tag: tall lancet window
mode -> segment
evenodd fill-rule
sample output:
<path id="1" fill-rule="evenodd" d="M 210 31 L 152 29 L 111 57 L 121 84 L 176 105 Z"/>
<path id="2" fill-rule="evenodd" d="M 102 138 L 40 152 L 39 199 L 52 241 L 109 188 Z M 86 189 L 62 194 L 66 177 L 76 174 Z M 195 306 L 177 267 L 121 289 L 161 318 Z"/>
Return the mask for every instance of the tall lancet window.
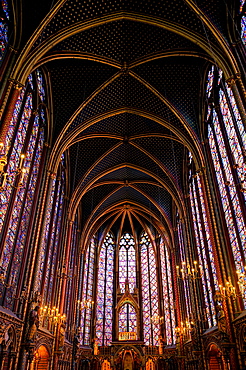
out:
<path id="1" fill-rule="evenodd" d="M 87 249 L 85 262 L 84 269 L 83 283 L 82 292 L 82 302 L 83 304 L 81 316 L 81 324 L 82 330 L 81 345 L 90 345 L 91 323 L 92 311 L 94 302 L 93 301 L 94 272 L 95 264 L 95 254 L 96 242 L 95 237 L 93 237 Z"/>
<path id="2" fill-rule="evenodd" d="M 4 284 L 6 288 L 1 294 L 2 304 L 12 310 L 14 302 L 13 296 L 19 296 L 20 292 L 26 285 L 24 273 L 21 280 L 19 277 L 20 271 L 26 266 L 27 260 L 27 251 L 30 241 L 30 232 L 34 224 L 34 218 L 32 214 L 35 210 L 38 200 L 36 195 L 38 190 L 39 185 L 38 181 L 44 142 L 44 129 L 46 122 L 45 101 L 45 97 L 42 105 L 40 105 L 41 95 L 36 93 L 41 83 L 43 91 L 45 91 L 44 80 L 40 71 L 40 81 L 37 77 L 37 71 L 28 76 L 26 86 L 22 90 L 16 105 L 6 138 L 6 146 L 8 149 L 8 162 L 6 168 L 6 181 L 3 182 L 3 189 L 1 193 L 0 202 L 1 215 L 0 220 L 1 244 L 1 274 L 7 277 Z"/>
<path id="3" fill-rule="evenodd" d="M 127 303 L 126 303 L 120 308 L 119 313 L 119 332 L 135 332 L 136 334 L 137 326 L 137 316 L 135 308 L 131 304 Z"/>
<path id="4" fill-rule="evenodd" d="M 148 235 L 144 231 L 140 238 L 140 250 L 141 266 L 142 288 L 142 302 L 143 318 L 144 340 L 146 345 L 158 345 L 158 341 L 160 332 L 159 324 L 155 324 L 157 323 L 151 318 L 159 316 L 158 291 L 157 273 L 156 258 L 155 252 L 152 244 L 149 239 Z"/>
<path id="5" fill-rule="evenodd" d="M 181 312 L 183 321 L 184 321 L 192 316 L 191 313 L 192 311 L 191 306 L 191 302 L 190 285 L 188 279 L 183 279 L 185 280 L 179 280 L 180 287 L 182 287 L 182 295 L 184 295 L 184 299 L 182 299 L 180 303 L 182 307 Z M 184 233 L 183 224 L 179 217 L 179 215 L 177 212 L 177 227 L 178 237 L 179 253 L 180 263 L 182 267 L 182 264 L 186 263 L 186 255 Z"/>
<path id="6" fill-rule="evenodd" d="M 130 293 L 133 293 L 136 286 L 136 259 L 135 244 L 133 236 L 128 233 L 124 233 L 120 240 L 119 253 L 119 285 L 122 292 L 126 291 L 125 290 L 125 283 L 127 279 L 129 285 L 129 289 Z"/>
<path id="7" fill-rule="evenodd" d="M 245 0 L 240 0 L 240 8 L 241 24 L 241 38 L 245 46 L 246 44 L 246 5 Z"/>
<path id="8" fill-rule="evenodd" d="M 4 56 L 8 43 L 8 29 L 9 17 L 8 4 L 7 0 L 0 0 L 1 17 L 0 18 L 0 63 Z"/>
<path id="9" fill-rule="evenodd" d="M 107 344 L 112 341 L 112 328 L 113 306 L 113 284 L 114 262 L 114 256 L 115 244 L 113 236 L 110 232 L 109 234 L 108 232 L 102 245 L 99 257 L 98 270 L 97 296 L 96 319 L 96 335 L 98 340 L 98 344 L 102 346 Z"/>
<path id="10" fill-rule="evenodd" d="M 167 345 L 171 345 L 171 344 L 175 343 L 175 330 L 176 324 L 175 324 L 174 301 L 173 290 L 172 277 L 171 266 L 169 254 L 165 243 L 161 239 L 160 248 L 161 269 L 162 277 L 163 298 L 164 308 L 164 314 L 165 326 Z"/>
<path id="11" fill-rule="evenodd" d="M 60 258 L 59 253 L 60 238 L 58 237 L 61 226 L 63 209 L 65 190 L 65 168 L 64 153 L 60 164 L 57 175 L 53 179 L 51 187 L 50 197 L 47 201 L 46 215 L 45 220 L 44 229 L 41 241 L 41 246 L 39 256 L 39 266 L 36 279 L 36 288 L 41 294 L 43 298 L 43 302 L 47 305 L 56 306 L 56 300 L 57 298 L 55 293 L 57 278 L 57 271 L 61 271 L 62 267 L 59 263 Z"/>
<path id="12" fill-rule="evenodd" d="M 231 89 L 224 80 L 222 72 L 212 67 L 208 75 L 208 79 L 206 92 L 208 101 L 208 111 L 207 115 L 208 127 L 208 137 L 212 160 L 214 167 L 214 172 L 217 180 L 218 194 L 220 197 L 221 214 L 226 224 L 225 232 L 229 238 L 235 263 L 236 269 L 243 272 L 246 261 L 246 226 L 245 211 L 246 189 L 246 165 L 245 161 L 246 149 L 246 132 Z M 214 104 L 211 103 L 214 99 Z"/>
<path id="13" fill-rule="evenodd" d="M 204 193 L 201 184 L 201 180 L 199 174 L 192 175 L 192 156 L 190 152 L 189 157 L 190 162 L 189 181 L 189 190 L 192 214 L 193 225 L 197 249 L 198 264 L 201 274 L 205 310 L 204 311 L 205 317 L 202 319 L 205 319 L 210 327 L 215 326 L 216 324 L 216 315 L 213 297 L 217 289 L 218 291 L 218 285 L 216 275 L 216 268 L 214 258 L 211 238 L 211 234 L 209 226 L 207 213 L 205 205 Z"/>

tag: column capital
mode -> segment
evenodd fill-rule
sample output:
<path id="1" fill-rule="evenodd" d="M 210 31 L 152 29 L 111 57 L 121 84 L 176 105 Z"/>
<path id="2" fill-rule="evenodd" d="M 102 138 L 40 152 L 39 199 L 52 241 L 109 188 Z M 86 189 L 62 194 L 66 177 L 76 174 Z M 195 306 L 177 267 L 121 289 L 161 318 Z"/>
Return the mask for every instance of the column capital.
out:
<path id="1" fill-rule="evenodd" d="M 226 83 L 227 83 L 230 88 L 232 86 L 230 85 L 236 84 L 236 81 L 241 79 L 241 74 L 240 72 L 236 72 L 235 75 L 230 76 L 226 81 Z"/>
<path id="2" fill-rule="evenodd" d="M 14 79 L 11 79 L 10 77 L 9 81 L 11 85 L 12 83 L 13 88 L 17 90 L 20 90 L 26 86 L 24 85 L 20 82 Z"/>
<path id="3" fill-rule="evenodd" d="M 54 180 L 56 177 L 56 173 L 55 173 L 50 170 L 47 171 L 49 177 Z"/>

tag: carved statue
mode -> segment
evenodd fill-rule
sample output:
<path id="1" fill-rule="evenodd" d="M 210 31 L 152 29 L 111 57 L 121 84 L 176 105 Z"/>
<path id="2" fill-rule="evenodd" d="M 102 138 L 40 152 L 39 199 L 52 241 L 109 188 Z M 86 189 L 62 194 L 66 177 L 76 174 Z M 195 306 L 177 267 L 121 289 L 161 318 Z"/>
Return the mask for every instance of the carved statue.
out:
<path id="1" fill-rule="evenodd" d="M 141 360 L 138 355 L 134 352 L 133 354 L 134 364 L 134 368 L 137 370 L 139 370 L 141 367 Z"/>
<path id="2" fill-rule="evenodd" d="M 176 334 L 176 351 L 178 356 L 182 355 L 181 354 L 180 338 L 180 334 L 178 331 Z"/>
<path id="3" fill-rule="evenodd" d="M 30 311 L 29 316 L 28 328 L 27 335 L 27 341 L 31 343 L 33 343 L 35 340 L 37 332 L 37 330 L 39 326 L 39 311 L 40 307 L 38 306 L 35 307 L 35 308 Z"/>
<path id="4" fill-rule="evenodd" d="M 199 344 L 198 327 L 193 323 L 191 323 L 191 329 L 190 334 L 191 332 L 191 338 L 193 346 L 193 350 L 196 351 L 197 351 L 201 348 L 199 348 Z"/>
<path id="5" fill-rule="evenodd" d="M 159 354 L 163 354 L 163 343 L 164 341 L 161 335 L 159 335 L 158 342 L 158 348 Z"/>
<path id="6" fill-rule="evenodd" d="M 217 305 L 217 317 L 218 329 L 221 335 L 221 339 L 224 341 L 228 341 L 228 335 L 226 319 L 224 311 L 221 305 Z"/>
<path id="7" fill-rule="evenodd" d="M 120 352 L 118 355 L 118 356 L 115 361 L 116 370 L 120 370 L 122 369 L 123 357 L 123 352 Z"/>
<path id="8" fill-rule="evenodd" d="M 59 330 L 58 347 L 58 351 L 63 351 L 64 347 L 65 335 L 66 324 L 65 323 L 61 323 Z"/>
<path id="9" fill-rule="evenodd" d="M 78 335 L 75 334 L 74 336 L 73 345 L 72 353 L 75 360 L 77 359 L 77 353 L 79 349 L 79 339 Z"/>
<path id="10" fill-rule="evenodd" d="M 99 353 L 98 345 L 98 341 L 97 336 L 94 340 L 93 348 L 94 352 L 94 354 L 96 357 Z"/>

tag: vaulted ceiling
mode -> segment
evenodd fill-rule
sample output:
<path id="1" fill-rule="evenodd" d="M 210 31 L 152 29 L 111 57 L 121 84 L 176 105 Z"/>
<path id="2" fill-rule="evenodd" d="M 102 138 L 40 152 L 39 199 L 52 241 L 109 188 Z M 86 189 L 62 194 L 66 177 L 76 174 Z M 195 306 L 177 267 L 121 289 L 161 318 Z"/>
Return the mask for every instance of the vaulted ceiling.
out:
<path id="1" fill-rule="evenodd" d="M 95 0 L 68 0 L 54 1 L 50 9 L 50 1 L 36 2 L 24 1 L 23 15 L 22 58 L 16 71 L 16 77 L 24 79 L 31 69 L 42 66 L 47 73 L 47 83 L 52 92 L 51 149 L 50 170 L 55 171 L 62 152 L 67 151 L 69 166 L 70 210 L 72 216 L 77 207 L 81 207 L 81 222 L 83 235 L 87 236 L 97 230 L 110 228 L 117 230 L 131 229 L 139 230 L 151 224 L 171 239 L 174 219 L 174 206 L 178 207 L 182 218 L 185 214 L 184 199 L 184 174 L 187 164 L 185 159 L 187 150 L 191 151 L 195 160 L 197 169 L 203 165 L 202 138 L 204 115 L 203 95 L 206 72 L 210 63 L 217 63 L 228 74 L 235 72 L 233 63 L 227 43 L 229 39 L 227 31 L 230 18 L 232 4 L 215 0 L 158 0 L 113 0 L 109 1 Z"/>

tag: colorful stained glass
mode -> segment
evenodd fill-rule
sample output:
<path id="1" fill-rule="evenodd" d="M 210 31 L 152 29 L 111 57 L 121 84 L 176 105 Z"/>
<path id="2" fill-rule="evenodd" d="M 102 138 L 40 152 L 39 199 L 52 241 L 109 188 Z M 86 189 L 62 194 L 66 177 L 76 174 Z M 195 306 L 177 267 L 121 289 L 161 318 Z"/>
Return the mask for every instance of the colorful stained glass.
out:
<path id="1" fill-rule="evenodd" d="M 245 187 L 245 179 L 246 167 L 243 156 L 246 146 L 246 132 L 231 88 L 225 83 L 223 83 L 223 73 L 219 69 L 219 76 L 217 85 L 219 86 L 219 104 L 222 120 L 219 117 L 213 106 L 210 107 L 211 121 L 208 127 L 208 135 L 210 150 L 215 172 L 226 224 L 227 224 L 228 234 L 236 268 L 238 270 L 243 271 L 246 248 L 246 228 L 239 199 L 239 195 L 235 180 L 238 176 L 237 182 L 241 183 L 241 188 Z M 228 158 L 233 157 L 233 164 Z M 244 197 L 246 201 L 246 193 Z"/>
<path id="2" fill-rule="evenodd" d="M 159 322 L 157 325 L 152 318 L 159 315 L 159 308 L 158 285 L 157 280 L 156 259 L 154 250 L 152 245 L 147 234 L 143 233 L 140 238 L 141 267 L 142 287 L 142 300 L 143 318 L 143 322 L 144 340 L 146 345 L 158 345 L 158 341 L 160 333 L 160 329 Z"/>
<path id="3" fill-rule="evenodd" d="M 77 216 L 73 224 L 72 233 L 71 250 L 69 260 L 68 278 L 67 281 L 66 290 L 65 307 L 64 314 L 65 312 L 67 318 L 67 322 L 71 322 L 71 318 L 73 321 L 73 306 L 75 303 L 72 297 L 74 286 L 75 281 L 77 282 L 75 278 L 74 280 L 75 275 L 75 271 L 77 271 L 78 257 L 77 253 L 78 241 L 78 225 Z M 55 270 L 54 267 L 51 271 L 52 275 L 51 276 L 51 280 L 55 281 L 55 276 L 54 274 Z M 64 180 L 65 178 L 65 173 L 64 175 Z"/>
<path id="4" fill-rule="evenodd" d="M 234 162 L 234 166 L 236 167 L 239 179 L 244 184 L 246 169 L 246 164 L 244 160 L 243 153 L 243 148 L 241 148 L 234 124 L 231 112 L 230 111 L 225 94 L 221 88 L 219 94 L 219 99 L 221 111 L 230 147 Z M 233 106 L 233 110 L 237 115 L 237 124 L 238 124 L 242 140 L 244 141 L 245 148 L 246 150 L 246 133 L 240 116 L 237 110 L 234 98 L 231 89 L 227 88 L 227 92 L 231 95 L 229 95 L 231 100 L 234 104 Z M 246 199 L 246 192 L 245 194 L 245 201 Z"/>
<path id="5" fill-rule="evenodd" d="M 161 239 L 160 248 L 161 267 L 162 277 L 163 300 L 164 312 L 164 319 L 166 335 L 167 345 L 170 345 L 174 343 L 176 338 L 175 333 L 175 326 L 176 328 L 175 319 L 175 315 L 173 303 L 174 301 L 172 282 L 172 275 L 170 261 L 168 254 L 167 248 Z"/>
<path id="6" fill-rule="evenodd" d="M 10 308 L 11 308 L 13 302 L 12 297 L 16 290 L 17 284 L 17 280 L 21 265 L 23 250 L 24 252 L 26 238 L 31 215 L 31 208 L 34 197 L 40 161 L 43 148 L 44 139 L 43 130 L 39 131 L 39 126 L 38 115 L 35 120 L 27 151 L 27 155 L 24 162 L 24 166 L 27 171 L 25 174 L 23 181 L 23 187 L 25 182 L 28 189 L 28 194 L 24 199 L 25 193 L 25 187 L 19 189 L 16 198 L 14 211 L 11 217 L 6 242 L 7 249 L 10 250 L 14 243 L 12 242 L 16 242 L 15 250 L 12 261 L 11 272 L 11 284 L 13 288 L 8 290 L 6 296 L 6 301 L 5 305 Z M 38 143 L 35 142 L 38 137 Z"/>
<path id="7" fill-rule="evenodd" d="M 230 104 L 233 111 L 234 116 L 237 124 L 240 136 L 241 137 L 243 146 L 246 151 L 246 131 L 243 123 L 233 94 L 232 89 L 228 87 L 227 83 L 225 83 L 225 85 L 229 100 L 230 100 Z"/>
<path id="8" fill-rule="evenodd" d="M 113 283 L 114 261 L 114 241 L 112 233 L 108 233 L 105 238 L 104 242 L 101 248 L 99 259 L 98 274 L 97 299 L 96 320 L 96 334 L 98 341 L 98 345 L 107 345 L 112 339 L 112 329 L 113 307 Z"/>
<path id="9" fill-rule="evenodd" d="M 192 215 L 195 235 L 197 247 L 197 252 L 199 261 L 199 265 L 202 266 L 202 282 L 205 305 L 206 318 L 208 323 L 210 327 L 216 325 L 216 314 L 213 299 L 213 291 L 212 284 L 214 285 L 217 291 L 218 287 L 216 274 L 213 273 L 213 282 L 211 282 L 210 278 L 211 274 L 211 268 L 213 272 L 215 272 L 216 271 L 212 247 L 210 233 L 204 201 L 204 196 L 201 185 L 200 180 L 198 175 L 196 179 L 197 180 L 198 194 L 197 192 L 195 182 L 195 178 L 192 179 L 192 183 L 190 185 L 190 199 L 192 211 Z"/>
<path id="10" fill-rule="evenodd" d="M 245 10 L 243 13 L 243 8 L 245 1 L 246 0 L 242 0 L 239 2 L 241 2 L 240 6 L 241 22 L 241 36 L 242 42 L 243 42 L 245 46 L 246 44 L 246 19 Z"/>
<path id="11" fill-rule="evenodd" d="M 8 44 L 8 27 L 9 19 L 8 4 L 6 0 L 1 0 L 1 4 L 3 11 L 3 15 L 0 19 L 0 62 L 3 58 Z"/>
<path id="12" fill-rule="evenodd" d="M 95 241 L 95 237 L 93 237 L 89 246 L 86 253 L 86 258 L 85 262 L 84 273 L 82 293 L 82 302 L 93 302 L 93 290 L 94 276 L 95 254 L 95 248 L 96 246 Z M 81 340 L 81 344 L 86 345 L 90 345 L 90 340 L 93 338 L 90 338 L 91 322 L 91 317 L 92 311 L 91 307 L 83 307 L 81 318 L 81 326 L 83 330 Z"/>
<path id="13" fill-rule="evenodd" d="M 21 152 L 24 145 L 27 131 L 32 108 L 32 96 L 30 93 L 27 97 L 19 128 L 14 144 L 7 170 L 8 172 L 8 181 L 4 190 L 4 208 L 3 212 L 7 210 L 8 202 L 10 198 L 13 188 L 11 185 L 15 183 L 21 159 L 20 158 Z M 9 243 L 7 243 L 4 249 L 3 255 L 1 258 L 1 263 L 4 270 L 7 271 L 8 264 L 10 260 L 12 248 L 16 231 L 18 224 L 18 216 L 24 193 L 24 186 L 19 188 L 17 193 L 18 205 L 14 206 L 14 211 L 12 215 L 13 225 L 14 229 L 9 229 Z M 27 173 L 24 178 L 24 183 L 26 183 Z"/>
<path id="14" fill-rule="evenodd" d="M 119 332 L 137 332 L 137 315 L 135 309 L 131 304 L 127 303 L 120 308 L 119 313 Z"/>
<path id="15" fill-rule="evenodd" d="M 37 83 L 39 94 L 40 99 L 43 103 L 45 99 L 45 92 L 44 83 L 44 79 L 40 70 L 38 70 L 36 71 L 37 79 Z"/>
<path id="16" fill-rule="evenodd" d="M 184 289 L 185 306 L 182 311 L 184 320 L 188 317 L 191 317 L 191 297 L 189 288 L 189 282 L 186 280 L 182 281 L 183 291 Z M 177 225 L 178 232 L 178 236 L 180 255 L 180 260 L 181 264 L 185 262 L 186 262 L 186 257 L 184 239 L 182 225 L 181 221 L 179 221 Z"/>
<path id="17" fill-rule="evenodd" d="M 6 275 L 8 271 L 8 281 L 5 282 L 10 286 L 6 290 L 2 304 L 12 310 L 14 301 L 13 298 L 16 294 L 17 284 L 26 246 L 27 231 L 32 221 L 32 207 L 35 196 L 37 182 L 44 141 L 44 132 L 39 119 L 39 114 L 33 116 L 33 94 L 31 81 L 32 75 L 27 78 L 27 85 L 29 84 L 28 94 L 23 88 L 17 101 L 6 139 L 6 144 L 11 150 L 7 167 L 7 181 L 1 195 L 1 215 L 0 230 L 3 227 L 8 209 L 10 197 L 14 203 L 12 212 L 8 221 L 5 245 L 1 259 L 1 267 Z"/>
<path id="18" fill-rule="evenodd" d="M 214 76 L 214 67 L 213 65 L 210 71 L 209 71 L 207 79 L 206 90 L 207 98 L 209 98 L 211 94 L 213 86 Z"/>
<path id="19" fill-rule="evenodd" d="M 44 230 L 41 243 L 38 266 L 38 272 L 36 277 L 35 290 L 40 291 L 42 279 L 42 277 L 44 269 L 44 265 L 46 253 L 47 243 L 48 245 L 49 226 L 51 222 L 52 207 L 53 205 L 55 193 L 55 189 L 56 179 L 53 179 L 51 187 L 50 198 L 49 196 L 48 205 L 46 211 L 45 223 Z"/>
<path id="20" fill-rule="evenodd" d="M 45 254 L 47 254 L 48 258 L 46 265 L 46 270 L 44 282 L 44 298 L 47 304 L 51 304 L 51 297 L 53 285 L 55 283 L 54 279 L 57 254 L 59 239 L 57 236 L 59 233 L 61 222 L 62 212 L 63 208 L 64 192 L 64 181 L 59 181 L 55 202 L 53 208 L 53 217 L 49 226 L 48 243 L 46 246 L 46 250 Z M 62 176 L 64 178 L 64 172 Z"/>
<path id="21" fill-rule="evenodd" d="M 209 125 L 208 135 L 210 148 L 215 170 L 216 175 L 219 187 L 220 194 L 225 217 L 229 233 L 228 232 L 229 236 L 233 253 L 236 266 L 237 269 L 241 270 L 243 267 L 242 257 L 241 255 L 239 243 L 236 235 L 232 212 L 235 211 L 231 208 L 229 198 L 231 194 L 232 197 L 232 204 L 236 210 L 236 214 L 235 214 L 239 232 L 242 241 L 242 245 L 246 246 L 245 226 L 243 220 L 242 214 L 240 208 L 237 207 L 239 203 L 238 198 L 232 176 L 230 167 L 227 156 L 225 150 L 225 145 L 222 137 L 217 115 L 214 111 L 213 115 L 215 128 L 215 134 Z M 217 147 L 219 147 L 221 151 L 221 161 L 217 151 Z M 230 190 L 227 190 L 226 183 L 230 185 Z"/>
<path id="22" fill-rule="evenodd" d="M 119 285 L 122 292 L 124 292 L 125 288 L 125 284 L 126 280 L 128 280 L 129 286 L 129 290 L 132 294 L 133 293 L 136 286 L 136 264 L 135 245 L 134 238 L 129 233 L 125 233 L 121 238 L 120 242 L 119 257 Z"/>
<path id="23" fill-rule="evenodd" d="M 0 202 L 0 233 L 2 228 L 7 210 L 10 198 L 13 189 L 14 188 L 10 185 L 14 183 L 17 173 L 19 165 L 20 159 L 20 154 L 23 147 L 28 124 L 31 113 L 32 105 L 32 97 L 30 93 L 27 98 L 22 116 L 20 123 L 20 129 L 19 130 L 23 129 L 22 135 L 18 135 L 15 139 L 14 146 L 13 150 L 11 154 L 9 163 L 7 167 L 7 181 L 3 190 L 1 193 Z M 15 129 L 18 123 L 18 119 L 21 107 L 23 100 L 25 89 L 23 89 L 17 102 L 15 108 L 13 116 L 11 121 L 9 130 L 7 134 L 6 145 L 9 148 L 13 139 Z"/>

